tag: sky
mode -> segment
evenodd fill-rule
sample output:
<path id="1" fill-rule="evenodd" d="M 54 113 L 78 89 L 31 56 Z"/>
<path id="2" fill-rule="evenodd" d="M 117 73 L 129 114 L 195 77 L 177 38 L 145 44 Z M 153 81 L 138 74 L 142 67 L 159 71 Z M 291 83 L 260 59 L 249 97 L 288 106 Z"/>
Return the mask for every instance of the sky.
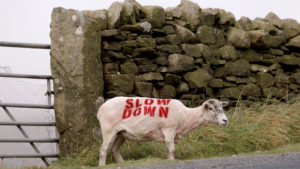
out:
<path id="1" fill-rule="evenodd" d="M 51 44 L 49 35 L 52 9 L 55 7 L 63 7 L 68 9 L 87 10 L 107 9 L 116 0 L 34 0 L 1 0 L 0 5 L 0 41 L 19 42 L 38 43 Z M 292 18 L 300 22 L 300 13 L 299 11 L 300 1 L 296 0 L 215 0 L 191 0 L 197 3 L 202 8 L 220 8 L 233 13 L 237 20 L 242 16 L 246 16 L 253 20 L 256 17 L 264 17 L 271 11 L 277 14 L 281 18 Z M 27 74 L 38 74 L 47 75 L 51 74 L 50 67 L 50 59 L 49 50 L 0 47 L 0 69 L 7 66 L 11 68 L 12 73 Z M 156 5 L 164 7 L 164 8 L 177 6 L 180 2 L 180 0 L 136 0 L 142 5 Z"/>

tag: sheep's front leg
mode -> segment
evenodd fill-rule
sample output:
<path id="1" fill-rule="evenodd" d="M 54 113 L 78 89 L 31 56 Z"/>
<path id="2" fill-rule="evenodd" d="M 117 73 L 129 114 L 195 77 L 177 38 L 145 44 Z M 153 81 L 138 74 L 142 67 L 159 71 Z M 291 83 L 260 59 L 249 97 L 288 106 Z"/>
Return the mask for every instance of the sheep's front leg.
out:
<path id="1" fill-rule="evenodd" d="M 165 137 L 165 141 L 167 146 L 168 152 L 168 159 L 170 160 L 174 160 L 175 145 L 174 142 L 175 136 L 175 132 L 174 132 L 171 130 L 163 130 L 163 133 Z"/>

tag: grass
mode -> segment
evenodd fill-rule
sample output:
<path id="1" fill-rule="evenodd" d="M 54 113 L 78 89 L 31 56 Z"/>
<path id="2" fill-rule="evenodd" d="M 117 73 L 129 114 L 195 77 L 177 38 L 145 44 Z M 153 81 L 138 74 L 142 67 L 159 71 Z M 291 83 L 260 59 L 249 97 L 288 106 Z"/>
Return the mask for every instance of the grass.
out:
<path id="1" fill-rule="evenodd" d="M 257 103 L 249 107 L 239 106 L 226 112 L 230 122 L 227 128 L 220 127 L 212 124 L 197 128 L 183 139 L 176 146 L 175 157 L 179 160 L 185 160 L 196 159 L 220 156 L 243 155 L 270 153 L 278 153 L 292 151 L 300 151 L 300 100 L 296 99 L 288 103 L 277 102 L 270 104 Z M 113 159 L 111 154 L 108 155 L 107 161 L 108 165 L 105 167 L 131 166 L 142 165 L 148 165 L 162 163 L 174 162 L 166 160 L 167 155 L 167 150 L 164 143 L 148 142 L 132 142 L 128 141 L 121 147 L 121 152 L 126 162 L 120 164 L 116 164 Z M 95 168 L 98 163 L 99 148 L 102 142 L 96 139 L 94 144 L 89 147 L 75 158 L 68 157 L 64 158 L 52 165 L 49 169 L 68 168 L 72 169 L 81 168 Z"/>

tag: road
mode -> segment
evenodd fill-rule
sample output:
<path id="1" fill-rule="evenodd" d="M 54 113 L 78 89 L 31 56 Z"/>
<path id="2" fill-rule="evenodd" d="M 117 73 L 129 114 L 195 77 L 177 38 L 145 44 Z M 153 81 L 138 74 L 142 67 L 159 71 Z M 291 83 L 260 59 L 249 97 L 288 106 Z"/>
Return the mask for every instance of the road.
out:
<path id="1" fill-rule="evenodd" d="M 300 152 L 295 152 L 291 153 L 278 154 L 266 155 L 261 155 L 249 156 L 235 157 L 213 158 L 202 159 L 182 162 L 170 164 L 163 164 L 141 167 L 142 166 L 136 167 L 130 167 L 124 169 L 300 169 Z"/>

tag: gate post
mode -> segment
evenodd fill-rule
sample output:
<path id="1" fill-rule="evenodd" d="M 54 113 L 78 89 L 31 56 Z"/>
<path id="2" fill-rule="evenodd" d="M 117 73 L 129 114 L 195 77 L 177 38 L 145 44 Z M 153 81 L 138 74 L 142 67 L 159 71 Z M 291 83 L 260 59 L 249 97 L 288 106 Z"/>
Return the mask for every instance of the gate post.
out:
<path id="1" fill-rule="evenodd" d="M 54 85 L 54 94 L 55 92 L 54 104 L 56 116 L 57 126 L 60 136 L 60 156 L 73 155 L 80 152 L 85 148 L 89 146 L 93 139 L 92 132 L 93 128 L 99 125 L 96 116 L 98 107 L 97 103 L 97 99 L 103 96 L 103 88 L 104 84 L 103 80 L 102 65 L 100 56 L 101 48 L 101 30 L 106 29 L 106 15 L 105 11 L 96 11 L 95 13 L 85 12 L 81 12 L 74 10 L 68 10 L 61 8 L 54 8 L 51 19 L 51 30 L 50 34 L 51 40 L 51 68 Z"/>

